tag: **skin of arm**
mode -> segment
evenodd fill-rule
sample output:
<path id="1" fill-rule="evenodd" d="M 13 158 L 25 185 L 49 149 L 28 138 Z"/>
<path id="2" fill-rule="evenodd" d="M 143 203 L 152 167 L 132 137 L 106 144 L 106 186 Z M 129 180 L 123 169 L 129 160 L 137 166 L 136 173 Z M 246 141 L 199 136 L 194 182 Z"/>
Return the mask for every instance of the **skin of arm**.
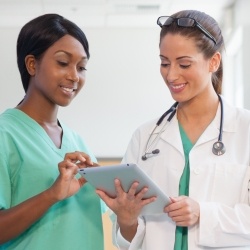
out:
<path id="1" fill-rule="evenodd" d="M 16 206 L 9 209 L 4 210 L 0 210 L 0 244 L 7 242 L 21 234 L 40 218 L 41 218 L 46 211 L 54 204 L 77 193 L 81 187 L 85 184 L 86 180 L 82 177 L 78 179 L 74 176 L 78 173 L 78 169 L 83 167 L 90 166 L 94 165 L 88 155 L 84 153 L 80 152 L 75 152 L 66 154 L 63 161 L 58 164 L 59 173 L 58 177 L 52 186 L 43 192 L 21 203 Z"/>

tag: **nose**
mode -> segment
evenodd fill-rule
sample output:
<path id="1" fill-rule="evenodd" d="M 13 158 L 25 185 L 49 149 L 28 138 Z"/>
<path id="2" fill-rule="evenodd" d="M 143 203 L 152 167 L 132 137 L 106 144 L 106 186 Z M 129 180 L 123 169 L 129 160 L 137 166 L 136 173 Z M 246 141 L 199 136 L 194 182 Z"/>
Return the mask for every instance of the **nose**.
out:
<path id="1" fill-rule="evenodd" d="M 179 71 L 178 70 L 174 65 L 170 65 L 167 70 L 166 74 L 166 78 L 168 82 L 173 82 L 178 79 L 179 75 Z"/>
<path id="2" fill-rule="evenodd" d="M 69 73 L 68 71 L 67 79 L 73 82 L 79 82 L 79 75 L 76 67 L 72 67 L 70 71 Z"/>

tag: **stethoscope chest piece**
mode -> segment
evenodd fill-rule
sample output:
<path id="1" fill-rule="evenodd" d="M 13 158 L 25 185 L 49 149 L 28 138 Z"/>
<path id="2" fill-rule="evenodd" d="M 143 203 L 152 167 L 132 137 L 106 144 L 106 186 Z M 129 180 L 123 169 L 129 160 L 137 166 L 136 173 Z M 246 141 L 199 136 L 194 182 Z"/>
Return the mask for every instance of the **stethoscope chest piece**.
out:
<path id="1" fill-rule="evenodd" d="M 214 143 L 212 148 L 212 152 L 216 155 L 219 156 L 224 154 L 226 150 L 224 145 L 223 142 L 219 141 L 218 141 Z"/>

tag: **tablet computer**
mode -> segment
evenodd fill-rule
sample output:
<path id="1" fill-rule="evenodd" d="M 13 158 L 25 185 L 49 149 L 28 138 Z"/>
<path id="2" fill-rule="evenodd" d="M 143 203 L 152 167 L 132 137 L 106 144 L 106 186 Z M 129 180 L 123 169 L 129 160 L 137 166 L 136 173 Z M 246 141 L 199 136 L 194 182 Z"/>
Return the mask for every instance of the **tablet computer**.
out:
<path id="1" fill-rule="evenodd" d="M 162 213 L 165 206 L 171 203 L 170 199 L 157 185 L 150 177 L 135 164 L 120 164 L 118 165 L 108 166 L 92 167 L 79 169 L 79 173 L 93 186 L 97 189 L 102 190 L 112 197 L 116 197 L 116 193 L 114 183 L 114 179 L 116 178 L 120 180 L 124 191 L 127 192 L 134 181 L 140 182 L 136 191 L 140 191 L 144 187 L 148 187 L 148 190 L 144 197 L 145 198 L 156 196 L 156 200 L 149 204 L 144 206 L 141 213 L 141 215 Z"/>

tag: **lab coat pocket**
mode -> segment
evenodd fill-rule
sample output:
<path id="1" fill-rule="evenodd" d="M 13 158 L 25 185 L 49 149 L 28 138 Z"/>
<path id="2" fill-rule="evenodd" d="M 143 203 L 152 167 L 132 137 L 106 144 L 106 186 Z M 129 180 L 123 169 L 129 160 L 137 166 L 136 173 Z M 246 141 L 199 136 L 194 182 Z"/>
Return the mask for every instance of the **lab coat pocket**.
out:
<path id="1" fill-rule="evenodd" d="M 248 183 L 250 174 L 249 166 L 245 165 L 236 164 L 228 163 L 218 163 L 216 165 L 214 179 L 214 183 L 212 193 L 212 197 L 213 201 L 223 202 L 225 204 L 232 206 L 240 202 L 240 203 L 245 201 L 248 187 Z"/>

